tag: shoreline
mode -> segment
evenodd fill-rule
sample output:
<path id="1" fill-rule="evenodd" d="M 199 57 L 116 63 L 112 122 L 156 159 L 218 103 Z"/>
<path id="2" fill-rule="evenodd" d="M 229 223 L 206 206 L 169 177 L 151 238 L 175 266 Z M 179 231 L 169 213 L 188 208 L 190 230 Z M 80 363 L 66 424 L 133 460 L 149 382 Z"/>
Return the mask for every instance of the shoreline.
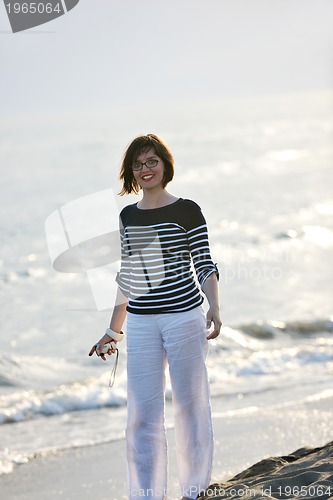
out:
<path id="1" fill-rule="evenodd" d="M 215 457 L 211 485 L 225 485 L 234 480 L 238 474 L 244 474 L 250 466 L 268 458 L 286 456 L 301 448 L 308 447 L 323 448 L 333 439 L 331 428 L 331 407 L 330 400 L 324 403 L 315 401 L 310 404 L 286 407 L 281 411 L 277 411 L 276 407 L 250 407 L 239 412 L 223 413 L 217 401 L 213 405 L 213 419 L 215 439 Z M 63 498 L 67 500 L 126 500 L 126 476 L 125 439 L 119 439 L 108 443 L 69 449 L 60 451 L 33 459 L 26 464 L 17 465 L 12 473 L 0 476 L 0 487 L 3 498 L 14 500 L 34 500 L 40 497 L 42 492 L 47 492 L 47 499 Z M 174 431 L 170 428 L 167 432 L 169 448 L 169 471 L 168 500 L 180 500 L 180 492 L 177 480 L 177 469 L 175 457 Z"/>

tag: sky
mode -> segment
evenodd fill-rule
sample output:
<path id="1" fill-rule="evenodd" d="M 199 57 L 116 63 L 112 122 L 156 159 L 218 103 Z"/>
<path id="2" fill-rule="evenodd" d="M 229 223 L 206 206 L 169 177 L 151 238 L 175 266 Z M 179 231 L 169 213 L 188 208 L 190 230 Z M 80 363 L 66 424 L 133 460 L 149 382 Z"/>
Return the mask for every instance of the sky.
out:
<path id="1" fill-rule="evenodd" d="M 47 217 L 60 206 L 112 186 L 118 192 L 118 167 L 127 142 L 141 133 L 153 132 L 162 136 L 171 147 L 177 162 L 177 177 L 171 190 L 174 194 L 195 199 L 209 215 L 215 208 L 206 195 L 212 173 L 202 167 L 221 164 L 232 172 L 230 194 L 237 202 L 238 188 L 237 170 L 252 161 L 250 142 L 256 127 L 252 117 L 267 112 L 268 121 L 280 118 L 282 135 L 271 142 L 283 150 L 308 149 L 308 144 L 298 143 L 297 134 L 284 134 L 284 117 L 310 117 L 328 117 L 327 107 L 332 106 L 333 74 L 333 0 L 119 0 L 80 0 L 77 6 L 63 16 L 48 23 L 23 32 L 12 34 L 3 1 L 0 5 L 0 148 L 1 194 L 4 218 L 12 235 L 12 227 L 24 229 L 24 246 L 30 254 L 30 235 L 33 230 L 46 250 L 44 224 Z M 256 187 L 241 200 L 255 210 L 260 187 Z M 201 172 L 200 183 L 186 185 L 184 180 L 192 167 Z M 329 149 L 328 134 L 324 131 L 321 139 L 324 153 Z M 250 121 L 249 138 L 240 137 L 239 131 L 246 131 L 245 121 Z M 117 203 L 126 204 L 136 201 L 123 196 Z M 223 169 L 217 188 L 229 174 Z M 315 139 L 319 131 L 317 121 L 310 124 L 315 128 Z M 273 182 L 268 188 L 278 196 Z M 316 157 L 310 165 L 316 170 Z M 238 127 L 232 129 L 233 118 Z M 259 166 L 267 163 L 264 157 Z"/>
<path id="2" fill-rule="evenodd" d="M 49 114 L 63 112 L 105 111 L 133 105 L 143 109 L 159 105 L 167 106 L 195 102 L 212 102 L 231 98 L 325 90 L 333 88 L 333 0 L 120 0 L 80 0 L 77 6 L 66 14 L 46 24 L 18 33 L 12 34 L 3 2 L 0 6 L 0 18 L 1 112 L 7 115 Z"/>

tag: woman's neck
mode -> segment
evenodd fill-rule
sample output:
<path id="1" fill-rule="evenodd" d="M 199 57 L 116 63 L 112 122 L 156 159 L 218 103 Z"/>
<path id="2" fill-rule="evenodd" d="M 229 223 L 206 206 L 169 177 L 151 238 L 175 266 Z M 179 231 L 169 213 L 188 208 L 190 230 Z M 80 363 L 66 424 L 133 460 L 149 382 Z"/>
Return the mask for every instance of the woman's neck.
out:
<path id="1" fill-rule="evenodd" d="M 164 189 L 156 191 L 152 190 L 143 190 L 143 197 L 138 203 L 138 207 L 143 209 L 158 208 L 171 203 L 177 200 L 177 197 L 170 194 Z"/>

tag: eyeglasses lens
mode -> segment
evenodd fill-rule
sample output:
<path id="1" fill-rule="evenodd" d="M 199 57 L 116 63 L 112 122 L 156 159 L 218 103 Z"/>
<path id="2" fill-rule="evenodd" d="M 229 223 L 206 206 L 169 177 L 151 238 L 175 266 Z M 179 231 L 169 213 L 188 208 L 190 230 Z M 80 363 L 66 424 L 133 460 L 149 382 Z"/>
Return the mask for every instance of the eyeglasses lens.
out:
<path id="1" fill-rule="evenodd" d="M 136 162 L 132 164 L 132 170 L 137 171 L 142 169 L 143 167 L 143 165 L 145 165 L 149 168 L 153 168 L 157 166 L 158 162 L 158 160 L 156 159 L 152 159 L 148 160 L 144 163 L 138 163 Z"/>

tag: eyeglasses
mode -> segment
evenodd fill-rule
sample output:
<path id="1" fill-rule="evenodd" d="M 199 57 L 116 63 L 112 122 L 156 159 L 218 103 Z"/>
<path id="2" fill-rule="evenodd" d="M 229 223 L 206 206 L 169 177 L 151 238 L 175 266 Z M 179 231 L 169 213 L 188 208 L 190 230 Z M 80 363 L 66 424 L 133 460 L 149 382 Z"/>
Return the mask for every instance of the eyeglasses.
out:
<path id="1" fill-rule="evenodd" d="M 148 168 L 152 168 L 156 167 L 159 162 L 159 160 L 157 159 L 148 159 L 146 162 L 142 163 L 136 162 L 131 165 L 131 167 L 133 171 L 137 171 L 142 170 L 142 169 L 144 165 Z"/>

